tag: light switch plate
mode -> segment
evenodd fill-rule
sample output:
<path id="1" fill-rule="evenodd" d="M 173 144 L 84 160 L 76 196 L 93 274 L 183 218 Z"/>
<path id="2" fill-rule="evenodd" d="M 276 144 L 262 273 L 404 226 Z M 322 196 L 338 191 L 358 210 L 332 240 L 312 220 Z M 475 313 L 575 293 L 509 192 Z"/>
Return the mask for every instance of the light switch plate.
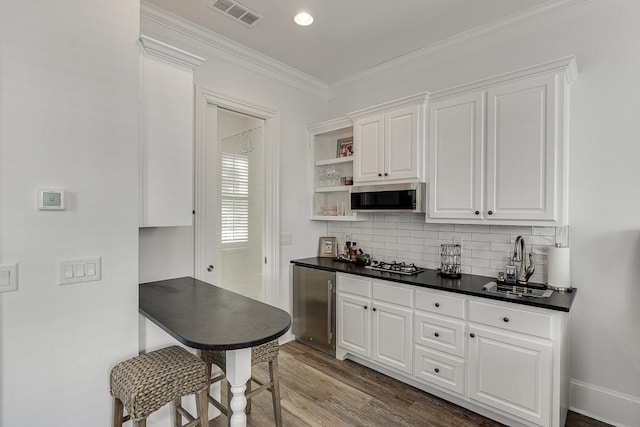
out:
<path id="1" fill-rule="evenodd" d="M 101 280 L 101 257 L 92 257 L 86 258 L 60 261 L 58 271 L 58 285 L 64 285 L 78 283 L 97 281 Z"/>
<path id="2" fill-rule="evenodd" d="M 17 291 L 18 287 L 17 264 L 4 264 L 0 266 L 0 292 Z"/>
<path id="3" fill-rule="evenodd" d="M 283 245 L 291 245 L 292 243 L 292 233 L 290 232 L 280 233 L 280 244 Z"/>

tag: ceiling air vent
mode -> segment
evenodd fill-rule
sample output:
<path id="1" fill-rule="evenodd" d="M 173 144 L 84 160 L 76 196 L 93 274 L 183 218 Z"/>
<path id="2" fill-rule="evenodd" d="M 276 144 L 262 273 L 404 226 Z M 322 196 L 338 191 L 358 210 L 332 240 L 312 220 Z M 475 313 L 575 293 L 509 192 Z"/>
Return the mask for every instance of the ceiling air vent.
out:
<path id="1" fill-rule="evenodd" d="M 246 7 L 232 0 L 214 0 L 209 5 L 211 8 L 220 12 L 231 18 L 252 28 L 265 18 L 264 17 L 252 11 Z"/>

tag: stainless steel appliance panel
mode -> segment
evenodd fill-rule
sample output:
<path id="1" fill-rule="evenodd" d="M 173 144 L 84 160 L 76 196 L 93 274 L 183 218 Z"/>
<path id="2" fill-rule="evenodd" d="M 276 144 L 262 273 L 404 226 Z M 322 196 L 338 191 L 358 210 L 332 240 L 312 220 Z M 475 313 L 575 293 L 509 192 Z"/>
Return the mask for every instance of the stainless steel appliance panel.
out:
<path id="1" fill-rule="evenodd" d="M 336 287 L 336 274 L 333 272 L 293 265 L 293 330 L 296 340 L 332 355 L 335 355 L 335 327 L 336 309 L 335 305 Z"/>

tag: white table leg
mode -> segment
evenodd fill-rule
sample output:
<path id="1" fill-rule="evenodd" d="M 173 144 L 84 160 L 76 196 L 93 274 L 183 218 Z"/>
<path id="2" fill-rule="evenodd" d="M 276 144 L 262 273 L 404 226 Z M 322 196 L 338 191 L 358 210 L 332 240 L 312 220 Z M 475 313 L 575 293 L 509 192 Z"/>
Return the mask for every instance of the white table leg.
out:
<path id="1" fill-rule="evenodd" d="M 242 349 L 226 351 L 226 378 L 230 385 L 232 396 L 230 404 L 230 414 L 231 412 L 230 423 L 231 427 L 246 427 L 246 415 L 245 410 L 247 401 L 244 394 L 246 387 L 246 382 L 251 378 L 251 348 L 244 348 Z"/>

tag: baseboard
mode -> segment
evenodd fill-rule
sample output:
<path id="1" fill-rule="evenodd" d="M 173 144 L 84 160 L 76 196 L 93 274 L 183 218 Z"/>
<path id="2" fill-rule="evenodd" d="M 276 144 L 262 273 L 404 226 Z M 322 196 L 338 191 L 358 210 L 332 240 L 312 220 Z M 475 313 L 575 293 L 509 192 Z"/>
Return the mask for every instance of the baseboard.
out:
<path id="1" fill-rule="evenodd" d="M 640 419 L 640 398 L 577 380 L 572 379 L 570 385 L 570 410 L 612 425 L 620 427 L 628 427 L 637 426 Z"/>

